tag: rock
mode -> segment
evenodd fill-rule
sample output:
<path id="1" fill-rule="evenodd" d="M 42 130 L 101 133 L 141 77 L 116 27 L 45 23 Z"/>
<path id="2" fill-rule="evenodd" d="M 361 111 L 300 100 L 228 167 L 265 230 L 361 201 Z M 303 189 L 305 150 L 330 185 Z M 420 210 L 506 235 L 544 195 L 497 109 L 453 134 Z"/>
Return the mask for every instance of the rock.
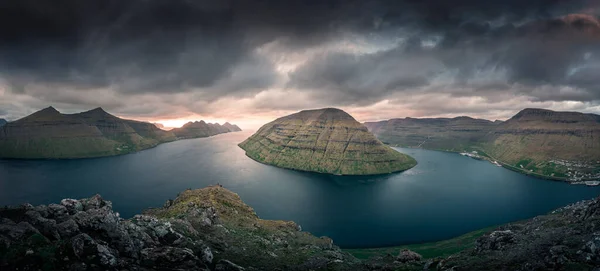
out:
<path id="1" fill-rule="evenodd" d="M 228 260 L 221 260 L 216 264 L 215 269 L 215 271 L 243 271 L 246 269 L 242 267 L 235 264 Z"/>
<path id="2" fill-rule="evenodd" d="M 210 248 L 211 247 L 206 246 L 202 249 L 201 254 L 201 260 L 206 263 L 209 264 L 211 264 L 213 260 L 214 257 L 212 252 Z"/>
<path id="3" fill-rule="evenodd" d="M 72 219 L 69 219 L 57 225 L 57 229 L 59 234 L 62 239 L 66 239 L 75 236 L 79 231 L 79 227 L 76 222 Z"/>
<path id="4" fill-rule="evenodd" d="M 38 229 L 40 233 L 50 239 L 59 240 L 60 236 L 57 230 L 57 224 L 55 220 L 49 219 L 44 218 L 39 212 L 32 210 L 25 212 L 25 220 Z"/>
<path id="5" fill-rule="evenodd" d="M 170 199 L 169 199 L 163 204 L 163 208 L 168 208 L 172 205 L 174 201 Z"/>
<path id="6" fill-rule="evenodd" d="M 69 214 L 66 207 L 62 205 L 56 204 L 49 204 L 48 207 L 48 217 L 60 222 L 64 221 L 64 219 L 68 217 Z"/>
<path id="7" fill-rule="evenodd" d="M 73 199 L 64 199 L 61 201 L 61 205 L 63 205 L 67 210 L 70 215 L 73 215 L 78 212 L 84 210 L 84 208 L 81 202 L 77 200 Z"/>
<path id="8" fill-rule="evenodd" d="M 84 211 L 87 211 L 93 209 L 98 209 L 107 206 L 111 209 L 112 209 L 112 203 L 109 201 L 104 201 L 100 195 L 97 194 L 91 198 L 83 199 L 80 201 L 82 205 Z"/>
<path id="9" fill-rule="evenodd" d="M 550 248 L 550 254 L 551 256 L 545 261 L 551 263 L 551 265 L 562 265 L 568 261 L 567 255 L 569 247 L 562 245 L 557 245 L 559 246 L 554 246 Z"/>
<path id="10" fill-rule="evenodd" d="M 79 259 L 87 262 L 94 263 L 98 264 L 105 267 L 114 267 L 117 263 L 117 259 L 105 245 L 99 244 L 87 234 L 82 233 L 72 238 L 71 243 L 71 247 L 74 255 Z"/>
<path id="11" fill-rule="evenodd" d="M 155 248 L 146 248 L 141 251 L 141 262 L 142 266 L 158 269 L 167 269 L 171 270 L 175 269 L 192 270 L 206 269 L 207 268 L 194 254 L 192 250 L 186 248 L 166 247 L 159 247 Z"/>
<path id="12" fill-rule="evenodd" d="M 21 222 L 17 224 L 7 219 L 4 220 L 5 223 L 0 224 L 0 245 L 4 245 L 6 247 L 13 243 L 24 239 L 34 234 L 41 234 L 37 229 L 27 222 Z"/>
<path id="13" fill-rule="evenodd" d="M 407 249 L 403 249 L 399 254 L 397 257 L 397 260 L 402 263 L 415 262 L 421 261 L 422 257 L 421 255 L 417 253 Z"/>
<path id="14" fill-rule="evenodd" d="M 477 252 L 481 252 L 485 250 L 499 250 L 503 248 L 508 244 L 514 243 L 515 234 L 510 230 L 506 230 L 502 231 L 495 231 L 489 234 L 490 235 L 485 235 L 481 237 L 476 241 L 476 245 L 475 249 Z"/>

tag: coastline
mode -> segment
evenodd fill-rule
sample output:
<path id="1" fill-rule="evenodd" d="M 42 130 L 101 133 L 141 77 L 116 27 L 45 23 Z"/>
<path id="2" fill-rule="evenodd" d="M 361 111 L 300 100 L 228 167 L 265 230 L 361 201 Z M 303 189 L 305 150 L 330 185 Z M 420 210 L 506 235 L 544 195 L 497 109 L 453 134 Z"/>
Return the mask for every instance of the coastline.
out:
<path id="1" fill-rule="evenodd" d="M 600 179 L 583 178 L 576 181 L 571 181 L 567 178 L 563 177 L 558 177 L 550 176 L 528 171 L 517 168 L 502 161 L 496 159 L 479 148 L 474 147 L 481 155 L 479 160 L 486 161 L 493 164 L 495 162 L 499 163 L 502 167 L 515 172 L 526 175 L 534 177 L 541 179 L 560 182 L 563 182 L 574 185 L 586 185 L 585 181 L 586 182 L 593 181 L 600 181 Z M 440 149 L 432 149 L 419 147 L 409 146 L 403 146 L 396 144 L 386 144 L 391 147 L 414 149 L 420 149 L 427 150 L 444 152 L 449 153 L 460 154 L 460 151 L 455 151 Z M 469 158 L 476 159 L 471 157 Z"/>

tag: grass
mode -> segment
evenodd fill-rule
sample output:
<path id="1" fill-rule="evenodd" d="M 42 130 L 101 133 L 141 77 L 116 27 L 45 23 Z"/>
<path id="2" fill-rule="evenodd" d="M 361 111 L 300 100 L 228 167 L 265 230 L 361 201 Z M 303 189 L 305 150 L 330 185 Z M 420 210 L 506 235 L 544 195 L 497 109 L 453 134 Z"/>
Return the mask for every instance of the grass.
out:
<path id="1" fill-rule="evenodd" d="M 345 249 L 344 251 L 348 252 L 359 259 L 367 259 L 376 256 L 384 256 L 388 254 L 394 255 L 398 255 L 401 250 L 408 249 L 421 254 L 426 259 L 440 257 L 447 257 L 467 249 L 473 248 L 477 239 L 486 233 L 498 227 L 496 225 L 491 227 L 485 228 L 468 233 L 451 239 L 435 242 L 408 245 L 392 247 L 359 249 Z"/>

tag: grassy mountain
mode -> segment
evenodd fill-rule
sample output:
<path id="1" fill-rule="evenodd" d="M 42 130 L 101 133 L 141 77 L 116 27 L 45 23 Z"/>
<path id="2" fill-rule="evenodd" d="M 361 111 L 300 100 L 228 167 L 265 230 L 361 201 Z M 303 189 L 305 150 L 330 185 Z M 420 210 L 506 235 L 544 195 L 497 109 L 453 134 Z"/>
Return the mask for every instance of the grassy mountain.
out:
<path id="1" fill-rule="evenodd" d="M 383 142 L 387 144 L 409 147 L 419 147 L 430 149 L 456 151 L 461 151 L 477 143 L 493 128 L 498 124 L 482 119 L 476 119 L 468 117 L 457 117 L 455 118 L 425 118 L 421 119 L 415 118 L 393 119 L 376 122 L 366 122 L 365 126 L 379 138 Z"/>
<path id="2" fill-rule="evenodd" d="M 582 177 L 589 178 L 600 173 L 600 115 L 586 114 L 575 112 L 558 112 L 540 109 L 524 109 L 513 117 L 492 130 L 484 139 L 485 143 L 482 146 L 488 154 L 494 158 L 520 170 L 552 177 L 556 177 L 576 179 Z"/>
<path id="3" fill-rule="evenodd" d="M 249 157 L 263 163 L 285 168 L 323 173 L 346 175 L 363 175 L 389 173 L 408 169 L 416 165 L 416 161 L 411 157 L 400 153 L 384 145 L 365 127 L 344 111 L 332 108 L 315 110 L 306 110 L 287 116 L 279 118 L 263 126 L 253 135 L 239 145 Z"/>
<path id="4" fill-rule="evenodd" d="M 100 108 L 76 114 L 62 114 L 52 107 L 48 107 L 16 121 L 11 122 L 0 128 L 0 158 L 77 158 L 96 157 L 123 154 L 137 151 L 156 146 L 161 143 L 175 140 L 175 136 L 171 133 L 158 129 L 154 124 L 122 119 L 109 114 Z"/>
<path id="5" fill-rule="evenodd" d="M 389 144 L 430 149 L 456 151 L 477 150 L 508 167 L 514 170 L 545 177 L 572 180 L 600 178 L 600 115 L 573 112 L 558 112 L 541 109 L 524 109 L 509 120 L 502 122 L 498 121 L 494 122 L 466 117 L 429 119 L 417 119 L 409 118 L 367 123 L 364 124 L 384 142 Z"/>
<path id="6" fill-rule="evenodd" d="M 207 123 L 203 121 L 196 121 L 194 122 L 189 122 L 184 125 L 180 128 L 176 128 L 171 130 L 178 138 L 192 138 L 207 137 L 219 134 L 231 132 L 242 131 L 238 126 L 230 124 L 228 122 L 223 125 L 216 123 Z"/>

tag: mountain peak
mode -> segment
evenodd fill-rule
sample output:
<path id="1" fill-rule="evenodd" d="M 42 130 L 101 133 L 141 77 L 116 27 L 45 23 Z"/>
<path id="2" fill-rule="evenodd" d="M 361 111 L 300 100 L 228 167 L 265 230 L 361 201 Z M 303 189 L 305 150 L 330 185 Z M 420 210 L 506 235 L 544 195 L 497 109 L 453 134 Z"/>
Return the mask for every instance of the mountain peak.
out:
<path id="1" fill-rule="evenodd" d="M 50 106 L 48 107 L 43 109 L 35 113 L 61 113 L 52 106 Z"/>

